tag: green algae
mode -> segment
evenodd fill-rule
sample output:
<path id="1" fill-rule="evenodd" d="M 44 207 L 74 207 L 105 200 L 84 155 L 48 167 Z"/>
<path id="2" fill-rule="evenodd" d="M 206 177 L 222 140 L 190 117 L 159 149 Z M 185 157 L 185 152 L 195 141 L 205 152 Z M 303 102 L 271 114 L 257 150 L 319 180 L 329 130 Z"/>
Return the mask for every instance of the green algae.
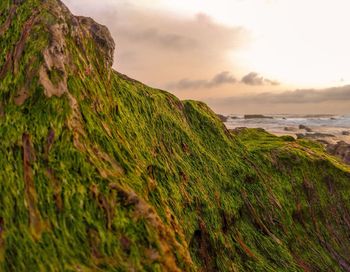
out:
<path id="1" fill-rule="evenodd" d="M 68 92 L 59 97 L 47 98 L 39 79 L 39 70 L 44 61 L 42 52 L 50 43 L 50 26 L 63 21 L 51 10 L 60 4 L 54 0 L 43 2 L 30 0 L 19 5 L 9 28 L 0 40 L 2 51 L 0 67 L 4 67 L 4 57 L 20 39 L 21 31 L 34 10 L 38 10 L 38 20 L 27 38 L 18 65 L 18 73 L 8 68 L 0 82 L 1 104 L 4 112 L 0 119 L 0 223 L 0 269 L 6 271 L 103 271 L 343 271 L 350 262 L 348 255 L 350 219 L 350 168 L 324 152 L 321 146 L 307 141 L 274 136 L 260 130 L 247 129 L 237 133 L 229 132 L 212 111 L 203 103 L 192 101 L 180 101 L 169 93 L 151 88 L 128 78 L 106 67 L 103 56 L 92 38 L 87 36 L 77 42 L 72 29 L 65 37 L 70 65 L 66 67 Z M 14 99 L 23 85 L 28 87 L 28 97 L 22 105 L 17 105 Z M 57 85 L 63 78 L 61 72 L 53 69 L 49 73 L 51 82 Z M 0 11 L 8 14 L 11 1 L 0 2 Z M 30 210 L 37 215 L 36 225 L 31 218 Z M 33 180 L 33 186 L 25 181 L 28 174 Z M 23 141 L 23 135 L 29 135 L 29 143 Z M 25 165 L 25 156 L 29 156 L 29 165 Z M 67 24 L 71 23 L 71 18 L 65 18 Z"/>

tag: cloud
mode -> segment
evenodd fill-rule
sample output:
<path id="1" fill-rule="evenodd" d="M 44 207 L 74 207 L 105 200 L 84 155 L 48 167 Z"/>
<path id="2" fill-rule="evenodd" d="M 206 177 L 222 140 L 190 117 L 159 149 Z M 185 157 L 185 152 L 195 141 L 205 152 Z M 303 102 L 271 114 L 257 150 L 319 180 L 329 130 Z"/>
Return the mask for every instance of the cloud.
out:
<path id="1" fill-rule="evenodd" d="M 237 96 L 233 96 L 220 99 L 212 99 L 217 102 L 228 105 L 245 104 L 284 104 L 307 104 L 312 103 L 335 102 L 345 102 L 349 103 L 350 99 L 350 85 L 347 85 L 339 87 L 334 87 L 322 89 L 300 89 L 292 91 L 288 91 L 277 93 L 270 92 L 266 92 L 258 94 L 253 94 Z"/>
<path id="2" fill-rule="evenodd" d="M 241 80 L 241 82 L 248 85 L 257 86 L 269 85 L 276 86 L 280 84 L 279 82 L 273 80 L 267 79 L 261 76 L 258 73 L 252 72 L 243 77 Z"/>
<path id="3" fill-rule="evenodd" d="M 334 87 L 323 89 L 300 89 L 293 91 L 289 91 L 283 92 L 279 94 L 268 93 L 264 93 L 256 97 L 260 102 L 269 103 L 279 103 L 288 104 L 299 103 L 318 103 L 330 101 L 350 101 L 350 85 L 346 85 L 341 87 Z"/>
<path id="4" fill-rule="evenodd" d="M 182 35 L 175 33 L 164 33 L 156 28 L 147 28 L 145 29 L 139 29 L 141 30 L 135 29 L 134 31 L 130 31 L 126 29 L 120 31 L 119 35 L 124 35 L 125 38 L 129 39 L 130 42 L 144 43 L 148 43 L 154 46 L 160 47 L 164 49 L 177 50 L 185 50 L 189 48 L 193 48 L 197 46 L 197 41 L 193 38 Z"/>
<path id="5" fill-rule="evenodd" d="M 234 76 L 229 73 L 227 70 L 216 75 L 210 80 L 197 80 L 183 79 L 177 82 L 171 83 L 167 85 L 167 88 L 174 90 L 199 89 L 207 89 L 211 88 L 218 87 L 225 84 L 235 84 L 237 81 Z"/>
<path id="6" fill-rule="evenodd" d="M 227 26 L 216 22 L 210 17 L 204 14 L 197 14 L 184 16 L 155 9 L 146 8 L 145 6 L 136 4 L 138 1 L 124 0 L 119 1 L 109 0 L 96 1 L 92 0 L 63 0 L 77 14 L 93 17 L 97 21 L 108 26 L 116 43 L 116 49 L 114 67 L 119 71 L 152 86 L 159 88 L 178 79 L 190 77 L 197 78 L 205 78 L 208 74 L 214 74 L 218 71 L 223 71 L 235 68 L 228 56 L 244 47 L 250 41 L 250 32 L 242 27 Z M 203 82 L 192 82 L 192 80 L 184 80 L 184 85 L 207 85 Z M 218 78 L 218 82 L 222 79 Z"/>
<path id="7" fill-rule="evenodd" d="M 346 85 L 339 87 L 334 87 L 322 89 L 300 89 L 292 91 L 286 91 L 278 93 L 271 92 L 267 92 L 256 94 L 239 95 L 222 98 L 215 98 L 207 99 L 206 102 L 218 112 L 230 114 L 233 113 L 260 113 L 264 114 L 281 113 L 306 113 L 310 114 L 319 113 L 334 113 L 343 114 L 349 112 L 350 94 L 350 85 Z"/>
<path id="8" fill-rule="evenodd" d="M 200 79 L 194 80 L 185 78 L 178 81 L 166 85 L 165 88 L 172 90 L 176 90 L 199 89 L 208 89 L 221 86 L 227 84 L 237 84 L 239 83 L 252 86 L 264 86 L 266 85 L 275 86 L 279 85 L 279 82 L 267 79 L 254 72 L 252 72 L 243 77 L 239 82 L 236 78 L 227 71 L 216 74 L 211 80 Z"/>

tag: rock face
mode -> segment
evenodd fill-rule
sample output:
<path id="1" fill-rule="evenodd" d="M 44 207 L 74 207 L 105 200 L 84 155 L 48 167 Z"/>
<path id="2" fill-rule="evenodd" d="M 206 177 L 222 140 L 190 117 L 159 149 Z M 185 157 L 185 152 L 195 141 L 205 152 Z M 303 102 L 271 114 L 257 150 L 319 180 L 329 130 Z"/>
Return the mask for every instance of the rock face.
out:
<path id="1" fill-rule="evenodd" d="M 335 135 L 330 134 L 326 133 L 322 133 L 317 132 L 313 133 L 309 133 L 303 134 L 300 133 L 296 134 L 297 138 L 300 139 L 306 139 L 304 138 L 308 139 L 331 138 L 335 137 Z"/>
<path id="2" fill-rule="evenodd" d="M 0 205 L 0 270 L 7 271 L 271 271 L 349 271 L 350 193 L 350 168 L 319 148 L 305 141 L 295 141 L 290 137 L 276 137 L 261 129 L 240 128 L 233 132 L 229 131 L 210 108 L 203 103 L 194 101 L 181 101 L 170 93 L 150 88 L 111 69 L 114 44 L 107 29 L 88 18 L 74 17 L 59 0 L 28 0 L 24 1 L 2 0 L 0 4 Z"/>
<path id="3" fill-rule="evenodd" d="M 223 122 L 227 122 L 228 118 L 229 117 L 219 114 L 217 114 L 218 118 Z"/>
<path id="4" fill-rule="evenodd" d="M 95 22 L 92 18 L 86 17 L 77 17 L 78 20 L 81 26 L 82 27 L 89 32 L 94 41 L 99 48 L 102 53 L 103 60 L 109 65 L 107 66 L 111 67 L 113 63 L 115 47 L 115 43 L 107 27 L 99 24 Z"/>
<path id="5" fill-rule="evenodd" d="M 60 96 L 68 91 L 67 84 L 67 77 L 66 66 L 69 65 L 69 57 L 67 53 L 67 46 L 65 38 L 68 33 L 68 25 L 64 22 L 65 23 L 56 24 L 49 26 L 49 33 L 51 34 L 51 38 L 49 46 L 44 50 L 43 54 L 45 62 L 40 69 L 39 74 L 39 78 L 42 85 L 44 87 L 46 96 L 50 97 L 53 96 Z"/>
<path id="6" fill-rule="evenodd" d="M 24 49 L 34 32 L 34 28 L 38 28 L 50 35 L 45 48 L 39 46 L 44 45 L 43 41 L 39 41 L 41 37 L 34 38 L 30 41 L 38 40 L 39 47 L 37 49 L 38 53 L 43 56 L 43 63 L 38 67 L 29 63 L 25 68 L 27 69 L 26 73 L 27 81 L 17 94 L 16 101 L 16 105 L 22 105 L 30 95 L 30 84 L 35 74 L 39 75 L 39 80 L 45 91 L 45 95 L 49 97 L 54 96 L 61 96 L 68 92 L 67 81 L 68 74 L 67 67 L 74 70 L 73 58 L 68 48 L 72 44 L 67 44 L 67 37 L 72 38 L 78 46 L 82 47 L 84 54 L 88 54 L 86 46 L 89 46 L 82 41 L 87 41 L 89 38 L 93 40 L 95 46 L 94 50 L 99 54 L 102 62 L 109 68 L 112 67 L 115 47 L 115 44 L 108 29 L 104 26 L 100 25 L 90 18 L 78 17 L 72 15 L 65 5 L 61 1 L 55 0 L 42 1 L 42 9 L 38 8 L 33 9 L 32 14 L 22 28 L 22 35 L 16 44 L 13 52 L 9 52 L 8 62 L 0 71 L 0 80 L 12 66 L 14 75 L 19 74 L 19 59 L 25 54 Z M 8 18 L 3 26 L 0 26 L 0 34 L 12 25 L 15 18 L 16 11 L 19 7 L 24 5 L 24 1 L 15 1 L 9 12 Z M 46 9 L 49 10 L 48 16 L 42 16 L 41 12 Z M 94 63 L 90 63 L 86 66 L 86 71 L 90 71 Z M 55 17 L 58 20 L 50 20 Z M 32 57 L 31 62 L 36 61 Z"/>
<path id="7" fill-rule="evenodd" d="M 304 125 L 299 125 L 299 129 L 302 130 L 306 130 L 308 132 L 312 132 L 312 129 Z"/>
<path id="8" fill-rule="evenodd" d="M 343 141 L 340 141 L 336 144 L 331 144 L 327 146 L 327 151 L 331 154 L 336 156 L 343 160 L 346 164 L 350 164 L 350 145 Z"/>
<path id="9" fill-rule="evenodd" d="M 294 132 L 298 130 L 294 127 L 286 127 L 285 126 L 284 131 L 287 131 Z"/>
<path id="10" fill-rule="evenodd" d="M 273 117 L 263 115 L 257 114 L 252 114 L 250 115 L 244 115 L 244 119 L 273 119 Z"/>

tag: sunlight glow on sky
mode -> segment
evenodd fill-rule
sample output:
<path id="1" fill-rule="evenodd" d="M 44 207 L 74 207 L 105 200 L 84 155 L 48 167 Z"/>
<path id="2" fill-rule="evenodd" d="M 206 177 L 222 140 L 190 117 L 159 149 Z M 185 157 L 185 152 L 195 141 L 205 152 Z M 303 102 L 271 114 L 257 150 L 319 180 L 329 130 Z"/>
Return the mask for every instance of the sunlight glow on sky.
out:
<path id="1" fill-rule="evenodd" d="M 232 61 L 238 61 L 249 70 L 258 71 L 269 77 L 277 79 L 287 85 L 292 85 L 302 87 L 323 87 L 331 85 L 340 85 L 350 82 L 350 35 L 347 34 L 350 23 L 350 0 L 335 0 L 331 1 L 317 0 L 223 0 L 218 1 L 208 0 L 137 0 L 139 4 L 151 9 L 166 10 L 186 16 L 197 13 L 204 13 L 209 15 L 217 21 L 221 23 L 233 26 L 242 26 L 251 31 L 252 39 L 250 46 L 239 52 L 234 52 Z"/>

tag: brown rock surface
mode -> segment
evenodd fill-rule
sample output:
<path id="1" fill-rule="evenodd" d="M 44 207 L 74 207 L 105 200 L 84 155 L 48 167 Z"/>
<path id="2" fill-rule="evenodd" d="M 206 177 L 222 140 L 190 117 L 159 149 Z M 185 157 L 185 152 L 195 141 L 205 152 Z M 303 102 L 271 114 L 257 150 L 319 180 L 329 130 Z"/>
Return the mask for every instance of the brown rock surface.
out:
<path id="1" fill-rule="evenodd" d="M 346 164 L 350 164 L 350 144 L 347 143 L 343 141 L 340 141 L 336 144 L 334 144 L 328 145 L 327 150 L 330 154 L 334 155 L 342 159 Z"/>

